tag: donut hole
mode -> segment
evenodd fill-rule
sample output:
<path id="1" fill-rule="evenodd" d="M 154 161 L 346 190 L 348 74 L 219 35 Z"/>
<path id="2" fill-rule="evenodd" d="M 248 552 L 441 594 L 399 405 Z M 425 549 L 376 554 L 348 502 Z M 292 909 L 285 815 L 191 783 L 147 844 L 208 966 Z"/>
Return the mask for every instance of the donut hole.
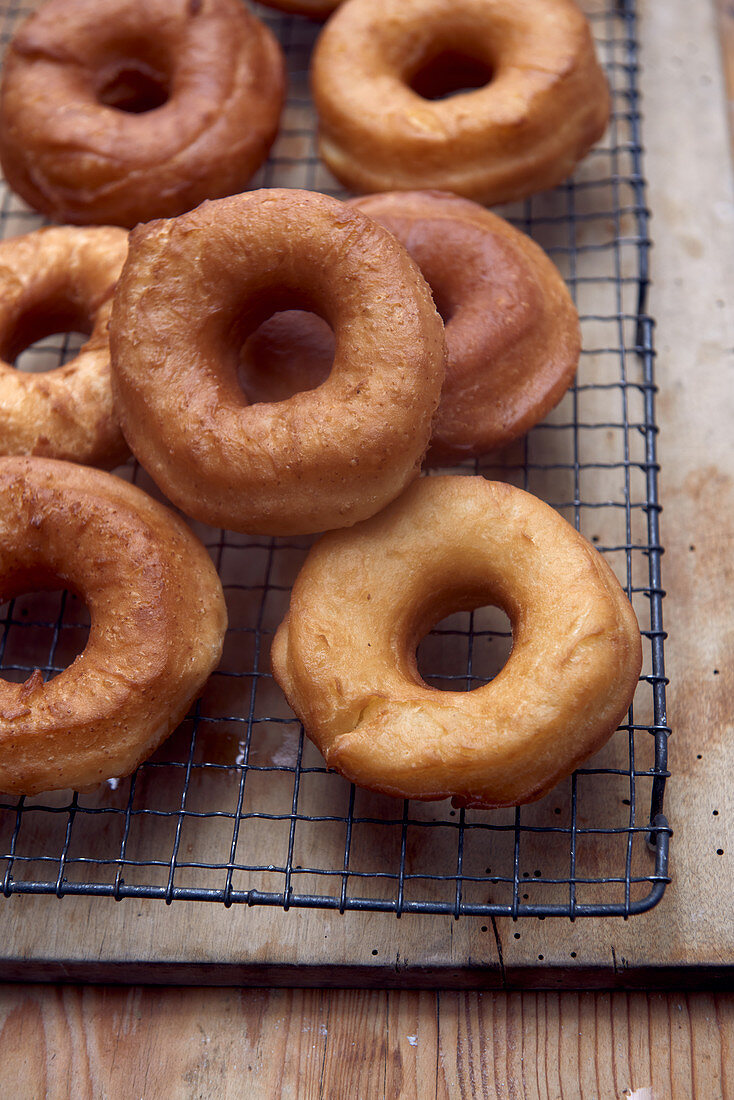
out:
<path id="1" fill-rule="evenodd" d="M 39 373 L 54 369 L 76 356 L 91 334 L 92 326 L 89 317 L 82 314 L 76 304 L 62 302 L 47 305 L 41 304 L 25 311 L 17 320 L 12 330 L 7 333 L 0 345 L 0 357 L 7 363 L 24 372 Z"/>
<path id="2" fill-rule="evenodd" d="M 0 677 L 10 682 L 24 683 L 38 670 L 44 681 L 49 681 L 69 667 L 84 650 L 87 643 L 90 626 L 89 612 L 82 598 L 60 586 L 58 581 L 49 580 L 47 588 L 37 587 L 38 581 L 15 585 L 15 595 L 9 599 L 0 598 Z"/>
<path id="3" fill-rule="evenodd" d="M 302 310 L 285 310 L 273 314 L 262 323 L 245 340 L 240 351 L 238 369 L 238 382 L 250 404 L 285 401 L 297 393 L 317 388 L 329 376 L 334 362 L 335 344 L 334 331 L 325 319 L 313 312 Z"/>
<path id="4" fill-rule="evenodd" d="M 456 293 L 452 287 L 442 285 L 438 280 L 429 281 L 429 285 L 436 309 L 446 327 L 457 311 L 460 304 L 456 299 Z"/>
<path id="5" fill-rule="evenodd" d="M 109 64 L 99 76 L 99 85 L 97 91 L 97 100 L 100 104 L 125 113 L 136 114 L 147 113 L 163 106 L 168 102 L 171 92 L 171 78 L 168 61 L 164 54 L 155 50 L 155 43 L 132 41 L 124 44 L 124 56 Z"/>
<path id="6" fill-rule="evenodd" d="M 43 373 L 61 366 L 77 356 L 80 350 L 88 339 L 88 335 L 77 331 L 54 333 L 40 340 L 36 341 L 14 358 L 13 366 L 20 371 L 31 373 Z"/>
<path id="7" fill-rule="evenodd" d="M 485 60 L 455 49 L 447 49 L 431 55 L 409 78 L 408 85 L 421 98 L 432 101 L 445 99 L 484 87 L 492 81 L 494 74 L 492 66 Z"/>
<path id="8" fill-rule="evenodd" d="M 126 113 L 139 114 L 146 113 L 161 107 L 169 100 L 170 90 L 159 74 L 154 74 L 142 67 L 129 66 L 122 69 L 110 80 L 105 84 L 98 94 L 98 101 L 104 105 Z"/>
<path id="9" fill-rule="evenodd" d="M 431 687 L 447 691 L 473 690 L 485 685 L 495 678 L 507 662 L 512 648 L 512 632 L 510 620 L 501 608 L 491 605 L 483 605 L 468 611 L 458 611 L 443 617 L 419 643 L 416 652 L 417 671 L 424 683 Z"/>

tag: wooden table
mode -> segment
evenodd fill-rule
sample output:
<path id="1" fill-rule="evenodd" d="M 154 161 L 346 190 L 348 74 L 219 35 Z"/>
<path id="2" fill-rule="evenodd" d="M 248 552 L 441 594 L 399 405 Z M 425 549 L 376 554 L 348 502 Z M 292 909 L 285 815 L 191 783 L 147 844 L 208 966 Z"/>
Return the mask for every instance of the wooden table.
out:
<path id="1" fill-rule="evenodd" d="M 3 1095 L 32 1100 L 45 1096 L 121 1100 L 238 1100 L 242 1097 L 415 1100 L 458 1098 L 555 1100 L 559 1097 L 589 1100 L 713 1100 L 734 1095 L 734 1000 L 729 996 L 626 993 L 478 993 L 291 990 L 147 990 L 138 988 L 26 987 L 0 997 L 0 1041 L 3 1053 Z"/>
<path id="2" fill-rule="evenodd" d="M 674 830 L 672 884 L 658 909 L 630 921 L 493 923 L 428 921 L 350 914 L 327 923 L 328 957 L 365 965 L 364 982 L 400 984 L 406 943 L 419 937 L 426 952 L 437 952 L 449 968 L 474 959 L 476 984 L 504 988 L 551 986 L 729 987 L 734 963 L 734 924 L 730 920 L 733 799 L 727 785 L 734 697 L 734 630 L 731 613 L 734 529 L 733 322 L 724 302 L 734 283 L 734 215 L 716 8 L 731 47 L 731 4 L 642 1 L 642 22 L 646 163 L 654 219 L 653 312 L 657 319 L 660 442 L 668 647 L 673 778 L 665 799 Z M 4 988 L 0 1001 L 4 1089 L 8 1095 L 141 1096 L 240 1096 L 250 1080 L 260 1096 L 453 1096 L 714 1096 L 734 1094 L 732 998 L 725 994 L 373 992 L 100 989 L 25 986 Z M 250 947 L 251 912 L 221 914 L 197 945 L 215 981 L 217 958 L 231 956 L 239 937 Z M 23 917 L 11 934 L 36 954 L 45 930 L 50 958 L 59 951 L 59 928 L 47 922 L 54 900 L 24 901 Z M 292 981 L 319 981 L 299 968 L 299 941 L 311 927 L 273 910 L 263 917 L 270 948 L 275 941 L 293 966 Z M 72 961 L 115 930 L 80 901 L 65 947 Z M 153 973 L 157 945 L 146 934 L 145 907 L 138 906 L 128 947 L 141 981 Z M 171 920 L 190 935 L 198 909 L 182 905 L 171 909 Z M 257 961 L 257 951 L 242 949 L 243 958 Z"/>

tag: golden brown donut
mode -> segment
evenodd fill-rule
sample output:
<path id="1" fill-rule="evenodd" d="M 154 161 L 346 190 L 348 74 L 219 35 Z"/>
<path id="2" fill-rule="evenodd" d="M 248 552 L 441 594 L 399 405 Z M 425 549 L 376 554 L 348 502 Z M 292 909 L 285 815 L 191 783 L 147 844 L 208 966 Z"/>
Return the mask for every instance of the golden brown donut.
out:
<path id="1" fill-rule="evenodd" d="M 75 591 L 87 604 L 92 622 L 87 646 L 69 667 L 45 684 L 38 669 L 21 685 L 0 678 L 0 791 L 22 794 L 87 786 L 131 773 L 179 724 L 220 659 L 227 618 L 221 585 L 206 550 L 180 519 L 139 489 L 107 473 L 49 459 L 0 457 L 0 602 L 24 592 L 64 587 Z"/>
<path id="2" fill-rule="evenodd" d="M 316 20 L 324 20 L 338 7 L 342 0 L 259 0 L 265 5 L 285 13 L 303 15 Z"/>
<path id="3" fill-rule="evenodd" d="M 428 455 L 430 464 L 449 464 L 500 449 L 525 433 L 557 404 L 572 382 L 578 364 L 581 342 L 578 314 L 564 280 L 550 258 L 530 237 L 474 202 L 441 192 L 395 192 L 363 197 L 350 204 L 382 224 L 408 249 L 428 282 L 445 325 L 448 356 L 447 371 Z"/>
<path id="4" fill-rule="evenodd" d="M 491 204 L 517 199 L 560 183 L 604 132 L 611 107 L 606 81 L 596 58 L 589 26 L 573 0 L 380 0 L 350 0 L 333 14 L 318 40 L 312 62 L 312 93 L 319 117 L 319 153 L 329 168 L 348 188 L 362 192 L 435 187 Z M 462 94 L 449 94 L 467 86 L 473 89 Z"/>
<path id="5" fill-rule="evenodd" d="M 536 800 L 605 743 L 628 710 L 641 668 L 641 641 L 634 613 L 612 571 L 595 549 L 547 504 L 510 485 L 472 477 L 423 477 L 385 511 L 350 530 L 325 534 L 312 549 L 294 585 L 288 614 L 273 640 L 273 671 L 295 712 L 331 767 L 359 785 L 395 796 L 431 800 L 453 796 L 459 804 L 478 807 L 508 806 Z M 418 672 L 415 653 L 419 640 L 447 614 L 488 604 L 500 606 L 512 620 L 513 648 L 506 665 L 489 684 L 468 692 L 447 692 L 428 687 Z"/>
<path id="6" fill-rule="evenodd" d="M 140 221 L 179 214 L 203 201 L 241 191 L 266 157 L 276 133 L 284 94 L 284 64 L 281 50 L 271 32 L 250 13 L 241 0 L 49 0 L 21 26 L 6 54 L 0 103 L 0 161 L 9 185 L 40 212 L 60 221 L 131 226 Z"/>
<path id="7" fill-rule="evenodd" d="M 382 227 L 336 200 L 313 192 L 268 189 L 207 203 L 178 219 L 141 226 L 131 234 L 128 258 L 116 291 L 110 332 L 114 396 L 124 435 L 136 456 L 169 498 L 189 515 L 211 524 L 254 533 L 283 534 L 306 533 L 350 525 L 384 507 L 417 475 L 428 441 L 445 369 L 444 329 L 426 284 L 410 257 Z M 282 402 L 250 405 L 236 378 L 240 349 L 245 340 L 271 313 L 297 306 L 321 314 L 336 334 L 334 367 L 323 385 Z"/>
<path id="8" fill-rule="evenodd" d="M 554 264 L 534 241 L 504 220 L 471 201 L 440 192 L 390 192 L 352 200 L 347 204 L 379 222 L 405 246 L 425 276 L 445 324 L 448 357 L 446 377 L 427 457 L 429 464 L 445 465 L 500 449 L 526 432 L 555 406 L 572 382 L 581 349 L 578 315 L 566 286 Z M 333 340 L 327 326 L 316 316 L 292 311 L 270 319 L 246 344 L 243 367 L 248 393 L 266 394 L 316 386 L 327 376 L 333 357 Z"/>
<path id="9" fill-rule="evenodd" d="M 108 467 L 124 460 L 129 453 L 113 409 L 110 379 L 108 327 L 114 287 L 127 253 L 127 232 L 117 227 L 78 228 L 50 227 L 0 243 L 0 454 L 31 454 Z M 12 368 L 15 357 L 33 342 L 59 331 L 84 331 L 90 336 L 77 355 L 63 366 L 43 373 L 28 373 Z"/>

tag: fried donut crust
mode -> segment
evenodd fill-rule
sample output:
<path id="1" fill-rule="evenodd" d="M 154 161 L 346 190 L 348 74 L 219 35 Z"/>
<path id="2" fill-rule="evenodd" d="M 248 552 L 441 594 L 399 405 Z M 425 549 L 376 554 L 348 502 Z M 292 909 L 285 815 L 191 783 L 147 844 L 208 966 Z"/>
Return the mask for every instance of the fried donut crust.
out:
<path id="1" fill-rule="evenodd" d="M 501 218 L 471 201 L 441 192 L 396 192 L 366 196 L 350 204 L 384 225 L 410 252 L 427 280 L 445 324 L 448 357 L 447 372 L 427 459 L 430 464 L 449 464 L 500 449 L 525 433 L 555 406 L 572 383 L 582 346 L 578 314 L 563 278 L 549 257 L 531 238 Z"/>
<path id="2" fill-rule="evenodd" d="M 108 327 L 114 287 L 127 253 L 127 232 L 117 227 L 78 228 L 50 227 L 0 243 L 0 454 L 37 455 L 110 468 L 125 459 L 129 453 L 113 408 L 110 380 Z M 89 333 L 89 338 L 75 357 L 61 367 L 42 373 L 28 373 L 12 368 L 13 359 L 28 345 L 55 332 L 76 329 Z"/>
<path id="3" fill-rule="evenodd" d="M 429 438 L 445 369 L 444 329 L 419 268 L 390 234 L 362 214 L 318 193 L 270 189 L 207 203 L 182 218 L 140 227 L 131 234 L 129 255 L 116 291 L 111 327 L 113 392 L 125 437 L 138 459 L 170 499 L 189 515 L 211 524 L 253 533 L 298 534 L 348 526 L 381 509 L 417 475 Z M 273 313 L 296 305 L 322 314 L 335 333 L 334 367 L 323 385 L 280 402 L 250 405 L 236 378 L 240 349 L 248 335 Z"/>
<path id="4" fill-rule="evenodd" d="M 604 132 L 611 108 L 607 83 L 596 58 L 588 23 L 572 0 L 425 0 L 350 0 L 333 14 L 317 42 L 311 69 L 312 92 L 319 119 L 319 153 L 328 167 L 345 186 L 360 192 L 425 188 L 446 190 L 489 204 L 511 201 L 554 186 L 570 175 L 576 164 Z M 430 65 L 436 67 L 439 81 L 442 65 L 458 73 L 482 65 L 491 78 L 485 86 L 441 99 L 441 86 L 419 95 L 412 87 Z"/>
<path id="5" fill-rule="evenodd" d="M 19 29 L 5 57 L 0 105 L 0 159 L 8 185 L 36 209 L 58 221 L 129 226 L 152 218 L 175 216 L 205 200 L 240 192 L 266 157 L 277 130 L 285 86 L 283 53 L 271 32 L 238 0 L 87 0 L 48 0 Z"/>
<path id="6" fill-rule="evenodd" d="M 448 465 L 503 448 L 527 431 L 555 406 L 571 384 L 578 362 L 581 343 L 578 315 L 565 283 L 552 261 L 530 237 L 476 203 L 443 192 L 389 192 L 351 200 L 346 204 L 379 222 L 405 246 L 425 276 L 444 321 L 448 356 L 447 370 L 426 461 L 434 465 Z M 333 359 L 333 338 L 322 320 L 312 315 L 290 311 L 270 319 L 245 345 L 243 368 L 246 388 L 253 401 L 316 386 L 327 376 Z"/>
<path id="7" fill-rule="evenodd" d="M 220 659 L 227 616 L 220 582 L 206 550 L 181 520 L 142 491 L 109 473 L 41 458 L 0 457 L 0 601 L 28 591 L 66 587 L 78 594 L 88 605 L 92 624 L 86 648 L 67 669 L 45 684 L 38 669 L 22 685 L 0 679 L 0 791 L 30 795 L 49 790 L 84 787 L 131 773 L 179 724 Z"/>
<path id="8" fill-rule="evenodd" d="M 272 668 L 294 711 L 330 766 L 356 784 L 394 796 L 430 800 L 453 796 L 457 805 L 491 808 L 537 800 L 605 743 L 627 711 L 641 670 L 641 641 L 635 615 L 614 574 L 594 548 L 549 506 L 516 487 L 476 477 L 422 478 L 385 511 L 348 531 L 325 534 L 313 547 L 293 587 L 289 611 L 273 639 Z M 417 671 L 416 644 L 446 614 L 487 604 L 499 605 L 511 619 L 514 645 L 507 663 L 489 684 L 468 692 L 441 691 L 428 686 Z"/>

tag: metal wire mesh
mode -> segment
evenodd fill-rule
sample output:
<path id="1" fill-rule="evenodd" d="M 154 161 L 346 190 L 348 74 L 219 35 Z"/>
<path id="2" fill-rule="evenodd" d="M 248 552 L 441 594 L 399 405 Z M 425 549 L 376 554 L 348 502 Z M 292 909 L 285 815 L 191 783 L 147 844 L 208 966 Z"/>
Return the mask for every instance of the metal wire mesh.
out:
<path id="1" fill-rule="evenodd" d="M 270 674 L 269 647 L 310 540 L 254 538 L 193 525 L 210 550 L 224 584 L 231 622 L 222 663 L 190 717 L 133 777 L 84 792 L 64 792 L 17 800 L 0 796 L 0 876 L 4 893 L 86 894 L 337 909 L 492 915 L 628 915 L 656 904 L 665 888 L 669 829 L 662 813 L 667 758 L 654 407 L 652 322 L 646 312 L 648 224 L 641 156 L 635 0 L 589 0 L 586 6 L 612 89 L 614 111 L 606 137 L 564 186 L 502 211 L 546 248 L 567 279 L 581 313 L 584 349 L 576 383 L 553 413 L 501 459 L 470 464 L 468 469 L 513 482 L 546 499 L 591 539 L 616 571 L 636 609 L 644 637 L 644 667 L 629 719 L 596 757 L 541 801 L 521 809 L 493 812 L 455 811 L 445 803 L 403 803 L 353 787 L 327 770 L 298 725 Z M 0 608 L 0 663 L 4 677 L 23 680 L 38 666 L 47 678 L 60 672 L 83 646 L 89 621 L 77 597 L 62 593 L 22 596 Z M 290 67 L 290 91 L 279 140 L 253 186 L 295 186 L 343 194 L 315 155 L 313 115 L 307 87 L 307 65 L 317 28 L 309 22 L 257 9 L 281 39 Z M 426 680 L 440 687 L 486 683 L 501 665 L 510 641 L 507 623 L 493 608 L 450 616 L 422 643 L 418 658 Z M 4 188 L 0 202 L 1 234 L 11 237 L 43 223 Z M 26 369 L 46 369 L 68 356 L 74 337 L 51 337 L 25 354 Z M 2 40 L 6 44 L 20 16 L 35 6 L 7 1 L 0 9 Z M 119 472 L 157 494 L 146 474 L 132 464 Z"/>

